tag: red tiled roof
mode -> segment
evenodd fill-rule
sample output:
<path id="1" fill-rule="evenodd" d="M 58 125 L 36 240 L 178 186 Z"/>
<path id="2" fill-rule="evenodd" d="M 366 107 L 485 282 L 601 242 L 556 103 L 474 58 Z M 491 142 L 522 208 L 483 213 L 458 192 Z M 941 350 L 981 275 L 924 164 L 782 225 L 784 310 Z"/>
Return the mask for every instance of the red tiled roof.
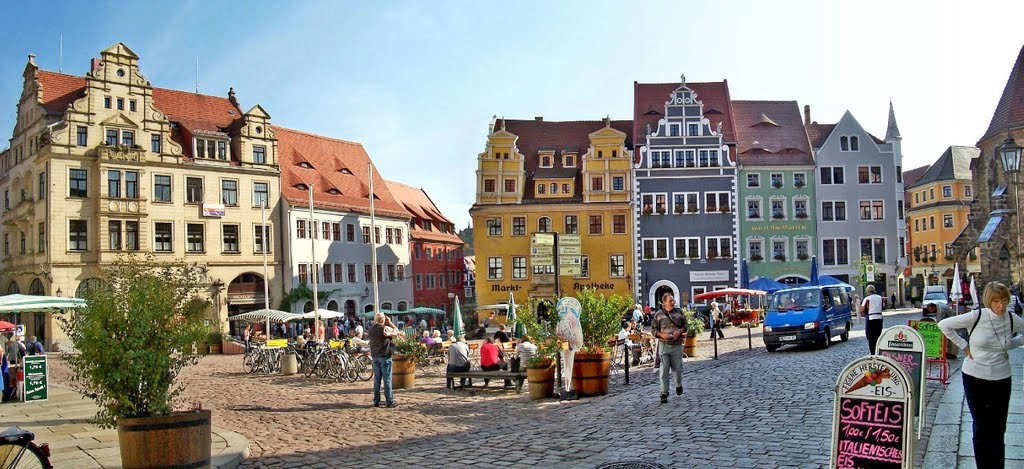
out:
<path id="1" fill-rule="evenodd" d="M 308 191 L 295 186 L 314 184 L 314 203 L 316 207 L 369 213 L 369 187 L 367 177 L 368 166 L 372 161 L 361 144 L 307 133 L 277 126 L 273 126 L 278 142 L 278 154 L 280 163 L 282 195 L 294 206 L 308 207 Z M 373 177 L 376 214 L 405 218 L 412 217 L 395 199 L 375 167 Z M 304 168 L 298 165 L 302 162 L 308 162 L 313 168 Z M 332 194 L 327 191 L 333 188 L 339 190 L 340 194 Z M 346 169 L 350 174 L 343 174 L 341 169 Z"/>
<path id="2" fill-rule="evenodd" d="M 650 124 L 652 128 L 656 128 L 659 119 L 664 116 L 665 104 L 672 92 L 679 87 L 680 83 L 668 83 L 646 84 L 634 82 L 634 121 L 633 132 L 635 145 L 643 145 L 646 141 L 646 125 Z M 723 123 L 723 136 L 726 143 L 736 142 L 734 131 L 735 126 L 727 79 L 721 82 L 702 82 L 686 83 L 687 87 L 697 93 L 697 99 L 703 102 L 703 109 L 704 115 L 710 122 L 712 129 L 716 128 L 719 121 Z"/>
<path id="3" fill-rule="evenodd" d="M 995 134 L 1007 131 L 1008 127 L 1012 127 L 1024 125 L 1024 47 L 1022 47 L 996 107 L 989 125 L 984 135 L 979 139 L 979 143 Z"/>
<path id="4" fill-rule="evenodd" d="M 796 101 L 748 101 L 738 100 L 732 102 L 733 115 L 736 126 L 735 132 L 737 136 L 739 161 L 744 164 L 765 165 L 814 165 L 813 160 L 802 118 Z"/>
<path id="5" fill-rule="evenodd" d="M 903 172 L 903 180 L 905 188 L 909 189 L 915 185 L 930 167 L 930 165 L 926 165 L 907 171 Z"/>
<path id="6" fill-rule="evenodd" d="M 213 131 L 228 127 L 237 119 L 241 117 L 242 112 L 226 98 L 154 87 L 153 92 L 154 105 L 172 121 L 183 123 L 191 129 Z M 39 69 L 38 77 L 43 90 L 43 105 L 50 113 L 63 113 L 73 101 L 84 96 L 86 84 L 84 77 L 63 74 Z"/>
<path id="7" fill-rule="evenodd" d="M 582 182 L 580 177 L 582 166 L 580 159 L 590 146 L 589 134 L 606 126 L 602 120 L 594 121 L 551 121 L 535 120 L 506 120 L 498 119 L 494 128 L 499 129 L 504 125 L 506 131 L 518 136 L 516 143 L 518 149 L 525 157 L 524 168 L 527 174 L 526 185 L 524 189 L 524 201 L 551 203 L 582 201 Z M 539 167 L 540 160 L 538 152 L 541 147 L 554 150 L 554 169 L 566 169 L 565 174 L 574 178 L 574 197 L 535 199 L 533 179 Z M 628 120 L 611 120 L 610 127 L 625 133 L 624 146 L 631 149 L 633 122 Z M 576 168 L 563 168 L 561 155 L 564 148 L 573 148 L 577 151 Z"/>
<path id="8" fill-rule="evenodd" d="M 386 183 L 390 192 L 397 200 L 401 204 L 416 217 L 430 221 L 435 227 L 440 223 L 449 224 L 454 229 L 452 222 L 441 214 L 436 206 L 423 189 L 413 187 L 393 181 L 388 180 Z M 430 231 L 425 230 L 419 225 L 413 222 L 410 234 L 410 239 L 431 241 L 455 244 L 461 246 L 465 242 L 454 233 L 446 233 L 434 230 Z"/>
<path id="9" fill-rule="evenodd" d="M 821 148 L 837 124 L 819 124 L 815 121 L 810 124 L 805 126 L 810 141 L 813 148 Z"/>

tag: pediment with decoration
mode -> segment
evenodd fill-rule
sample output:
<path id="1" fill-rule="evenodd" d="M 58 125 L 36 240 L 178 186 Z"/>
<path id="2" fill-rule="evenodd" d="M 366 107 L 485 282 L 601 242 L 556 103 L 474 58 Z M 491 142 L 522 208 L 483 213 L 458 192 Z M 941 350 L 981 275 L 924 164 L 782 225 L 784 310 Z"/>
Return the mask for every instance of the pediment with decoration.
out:
<path id="1" fill-rule="evenodd" d="M 139 128 L 138 124 L 123 114 L 122 113 L 118 113 L 103 121 L 102 124 L 105 126 L 113 126 L 124 127 Z"/>

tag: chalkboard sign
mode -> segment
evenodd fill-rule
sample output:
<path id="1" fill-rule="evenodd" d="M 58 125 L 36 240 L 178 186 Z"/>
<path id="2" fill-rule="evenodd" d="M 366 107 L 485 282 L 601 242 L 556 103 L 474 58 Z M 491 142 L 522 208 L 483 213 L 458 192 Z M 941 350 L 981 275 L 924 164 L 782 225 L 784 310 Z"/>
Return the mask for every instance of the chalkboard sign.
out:
<path id="1" fill-rule="evenodd" d="M 845 367 L 838 377 L 835 391 L 831 459 L 831 468 L 913 468 L 913 445 L 909 437 L 913 416 L 913 395 L 910 389 L 910 379 L 898 363 L 884 356 L 873 355 L 857 359 Z"/>
<path id="2" fill-rule="evenodd" d="M 901 366 L 910 377 L 912 382 L 911 391 L 916 398 L 915 415 L 920 417 L 917 428 L 919 439 L 923 430 L 925 415 L 920 411 L 926 408 L 925 384 L 926 380 L 925 345 L 923 337 L 913 328 L 901 325 L 897 325 L 884 330 L 877 341 L 877 354 L 891 358 Z"/>
<path id="3" fill-rule="evenodd" d="M 910 327 L 918 331 L 925 343 L 925 349 L 927 358 L 945 359 L 945 337 L 935 322 L 927 321 L 909 321 Z"/>
<path id="4" fill-rule="evenodd" d="M 32 355 L 25 356 L 23 360 L 25 372 L 24 374 L 23 393 L 24 400 L 28 401 L 47 400 L 48 396 L 47 361 L 45 355 Z"/>

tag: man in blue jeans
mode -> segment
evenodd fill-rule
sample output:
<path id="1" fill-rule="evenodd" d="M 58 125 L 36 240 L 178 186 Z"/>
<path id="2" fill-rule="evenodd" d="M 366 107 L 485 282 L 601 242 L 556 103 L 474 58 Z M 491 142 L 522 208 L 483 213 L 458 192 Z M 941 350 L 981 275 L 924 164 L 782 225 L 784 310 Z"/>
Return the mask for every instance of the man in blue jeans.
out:
<path id="1" fill-rule="evenodd" d="M 660 400 L 662 404 L 667 403 L 670 378 L 670 372 L 674 372 L 676 384 L 675 395 L 682 395 L 682 372 L 683 344 L 687 331 L 686 318 L 681 309 L 675 306 L 674 296 L 670 293 L 665 293 L 662 298 L 662 307 L 655 313 L 652 323 L 652 334 L 659 339 L 659 352 L 661 360 L 660 377 Z"/>
<path id="2" fill-rule="evenodd" d="M 400 334 L 388 318 L 382 312 L 377 312 L 374 317 L 374 321 L 369 330 L 370 350 L 373 364 L 374 386 L 373 407 L 380 407 L 381 385 L 383 380 L 384 394 L 387 408 L 393 408 L 398 406 L 394 401 L 392 385 L 392 359 L 388 351 L 389 339 Z"/>

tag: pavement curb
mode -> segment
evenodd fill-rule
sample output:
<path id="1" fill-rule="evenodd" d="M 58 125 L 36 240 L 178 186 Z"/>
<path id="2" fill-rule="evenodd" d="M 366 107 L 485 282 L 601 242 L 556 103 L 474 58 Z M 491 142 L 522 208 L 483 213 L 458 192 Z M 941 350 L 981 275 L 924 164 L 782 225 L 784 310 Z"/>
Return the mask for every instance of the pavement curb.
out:
<path id="1" fill-rule="evenodd" d="M 232 469 L 240 465 L 250 454 L 250 446 L 247 438 L 238 433 L 214 427 L 212 432 L 225 440 L 227 444 L 226 448 L 219 454 L 211 458 L 211 468 L 216 469 Z"/>

